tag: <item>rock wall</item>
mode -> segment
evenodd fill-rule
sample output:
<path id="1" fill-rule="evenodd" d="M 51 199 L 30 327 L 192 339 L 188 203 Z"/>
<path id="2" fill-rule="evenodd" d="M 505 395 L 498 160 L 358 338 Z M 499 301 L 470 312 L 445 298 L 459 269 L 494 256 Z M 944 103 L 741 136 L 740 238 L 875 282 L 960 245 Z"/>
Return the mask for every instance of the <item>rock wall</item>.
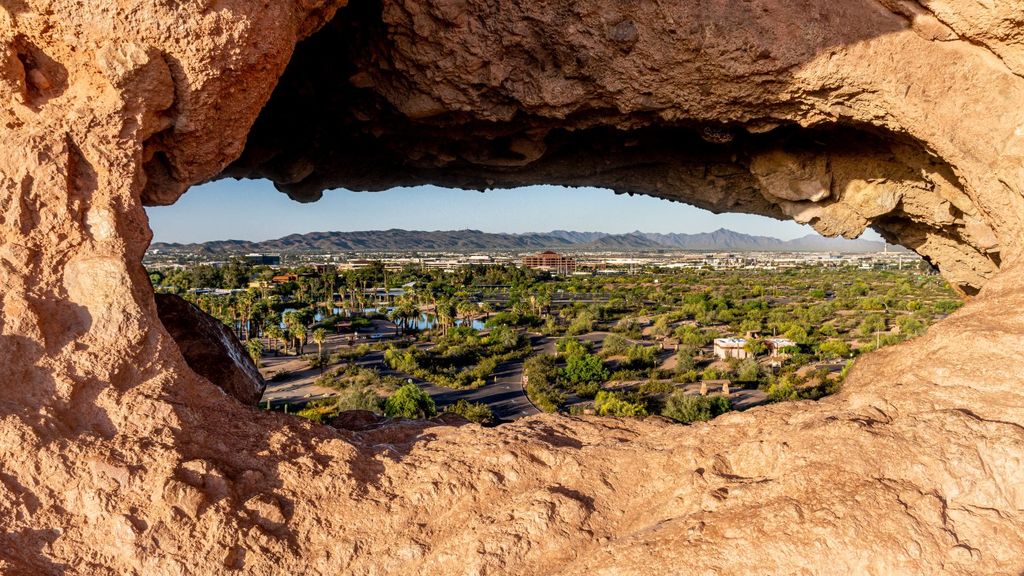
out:
<path id="1" fill-rule="evenodd" d="M 1020 573 L 1024 568 L 1024 432 L 1019 343 L 1024 330 L 1024 269 L 1020 263 L 1024 65 L 1020 2 L 988 4 L 954 0 L 669 2 L 402 1 L 224 0 L 92 2 L 5 0 L 0 15 L 0 315 L 0 574 L 426 573 L 433 574 L 862 573 Z M 269 176 L 297 200 L 314 200 L 323 188 L 342 184 L 368 189 L 426 181 L 480 188 L 540 181 L 598 185 L 689 201 L 718 211 L 746 211 L 809 222 L 825 233 L 854 235 L 868 225 L 927 256 L 972 302 L 917 340 L 873 354 L 857 364 L 843 393 L 827 400 L 768 406 L 688 428 L 662 422 L 542 416 L 491 429 L 403 422 L 356 431 L 317 426 L 243 405 L 191 370 L 160 321 L 140 259 L 151 237 L 142 205 L 174 202 L 189 185 L 220 175 Z"/>

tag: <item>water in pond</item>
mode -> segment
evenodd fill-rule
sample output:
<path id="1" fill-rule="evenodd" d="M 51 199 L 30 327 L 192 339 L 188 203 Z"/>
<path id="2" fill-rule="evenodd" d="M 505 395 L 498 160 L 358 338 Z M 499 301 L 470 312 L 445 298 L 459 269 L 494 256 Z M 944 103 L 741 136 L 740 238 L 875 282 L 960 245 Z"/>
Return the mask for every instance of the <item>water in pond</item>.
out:
<path id="1" fill-rule="evenodd" d="M 414 327 L 419 330 L 424 330 L 431 329 L 436 323 L 436 318 L 433 314 L 423 313 L 412 323 Z M 481 320 L 472 320 L 467 324 L 475 330 L 479 331 L 484 329 L 486 324 Z M 457 327 L 466 324 L 465 320 L 460 320 L 456 322 Z"/>
<path id="2" fill-rule="evenodd" d="M 425 330 L 432 329 L 436 323 L 436 315 L 424 312 L 417 319 L 413 321 L 412 326 L 418 330 Z M 486 327 L 482 320 L 471 320 L 468 323 L 474 330 L 482 330 Z M 379 312 L 377 308 L 367 308 L 362 311 L 367 314 L 371 314 Z M 467 323 L 465 320 L 459 320 L 455 322 L 458 327 Z M 386 314 L 391 312 L 394 308 L 389 308 L 380 312 Z"/>

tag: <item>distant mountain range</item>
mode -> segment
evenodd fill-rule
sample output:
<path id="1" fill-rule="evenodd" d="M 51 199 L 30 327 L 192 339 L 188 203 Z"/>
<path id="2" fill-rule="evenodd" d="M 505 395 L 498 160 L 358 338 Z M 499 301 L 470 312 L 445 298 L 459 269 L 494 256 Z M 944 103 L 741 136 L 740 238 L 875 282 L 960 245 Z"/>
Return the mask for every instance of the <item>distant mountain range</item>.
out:
<path id="1" fill-rule="evenodd" d="M 288 254 L 357 251 L 384 251 L 388 252 L 415 251 L 425 252 L 448 251 L 457 252 L 559 250 L 582 251 L 617 251 L 621 252 L 671 250 L 719 252 L 724 251 L 742 252 L 765 251 L 790 252 L 834 252 L 861 253 L 882 251 L 884 243 L 880 241 L 827 238 L 812 234 L 792 240 L 783 240 L 771 237 L 748 235 L 725 229 L 707 233 L 688 234 L 678 233 L 669 234 L 636 232 L 621 234 L 563 231 L 518 234 L 488 233 L 475 230 L 443 231 L 413 231 L 393 229 L 382 231 L 338 232 L 317 232 L 290 235 L 277 239 L 258 242 L 234 240 L 216 241 L 192 244 L 154 243 L 150 250 L 171 251 L 186 251 L 203 254 L 280 253 Z"/>

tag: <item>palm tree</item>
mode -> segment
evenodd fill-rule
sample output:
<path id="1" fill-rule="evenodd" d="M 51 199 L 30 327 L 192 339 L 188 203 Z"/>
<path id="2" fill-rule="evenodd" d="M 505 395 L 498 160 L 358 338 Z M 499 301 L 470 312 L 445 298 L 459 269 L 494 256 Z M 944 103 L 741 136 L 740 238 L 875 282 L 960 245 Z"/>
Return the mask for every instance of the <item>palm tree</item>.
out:
<path id="1" fill-rule="evenodd" d="M 403 334 L 419 315 L 420 311 L 412 297 L 408 295 L 403 295 L 395 302 L 395 306 L 389 315 L 390 319 L 398 324 Z"/>
<path id="2" fill-rule="evenodd" d="M 261 359 L 263 348 L 262 343 L 257 339 L 249 339 L 246 343 L 246 350 L 250 356 L 258 369 L 261 365 Z"/>
<path id="3" fill-rule="evenodd" d="M 300 322 L 291 328 L 292 337 L 296 340 L 296 351 L 297 355 L 301 355 L 304 349 L 305 339 L 307 335 L 307 329 L 305 325 Z"/>
<path id="4" fill-rule="evenodd" d="M 289 335 L 287 341 L 292 341 L 297 337 L 300 331 L 304 334 L 305 327 L 298 313 L 293 311 L 285 314 L 283 319 Z M 286 353 L 288 347 L 286 343 Z"/>
<path id="5" fill-rule="evenodd" d="M 255 303 L 251 292 L 248 291 L 237 294 L 236 309 L 239 320 L 239 336 L 241 337 L 244 330 L 246 340 L 250 337 L 249 324 Z"/>
<path id="6" fill-rule="evenodd" d="M 318 328 L 312 332 L 312 337 L 313 341 L 318 345 L 318 356 L 322 358 L 322 347 L 327 337 L 327 331 L 323 328 Z"/>
<path id="7" fill-rule="evenodd" d="M 460 300 L 456 306 L 457 315 L 461 318 L 463 326 L 468 325 L 470 318 L 476 314 L 479 310 L 477 305 L 467 300 Z"/>
<path id="8" fill-rule="evenodd" d="M 441 328 L 442 335 L 446 335 L 450 326 L 452 325 L 456 314 L 456 308 L 453 302 L 447 299 L 439 299 L 435 305 L 435 313 L 437 325 Z"/>
<path id="9" fill-rule="evenodd" d="M 494 308 L 490 304 L 486 302 L 479 303 L 480 310 L 484 315 L 484 320 L 487 321 L 494 312 Z"/>
<path id="10" fill-rule="evenodd" d="M 280 326 L 272 323 L 266 328 L 265 333 L 267 337 L 271 339 L 271 345 L 274 350 L 276 356 L 278 353 L 278 348 L 276 344 L 277 340 L 284 340 L 284 333 Z"/>
<path id="11" fill-rule="evenodd" d="M 412 326 L 415 321 L 420 317 L 421 311 L 414 298 L 407 298 L 403 303 L 401 307 L 406 325 L 406 329 Z"/>

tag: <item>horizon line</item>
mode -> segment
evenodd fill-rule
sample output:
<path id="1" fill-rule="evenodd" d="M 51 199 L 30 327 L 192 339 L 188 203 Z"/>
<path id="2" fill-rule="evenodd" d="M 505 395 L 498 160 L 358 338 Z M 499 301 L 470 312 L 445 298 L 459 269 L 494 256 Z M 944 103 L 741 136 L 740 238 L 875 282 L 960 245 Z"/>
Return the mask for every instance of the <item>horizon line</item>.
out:
<path id="1" fill-rule="evenodd" d="M 602 234 L 608 236 L 626 236 L 636 234 L 663 236 L 679 235 L 686 236 L 695 236 L 703 234 L 713 234 L 719 232 L 729 232 L 753 238 L 767 238 L 784 242 L 789 242 L 810 237 L 815 237 L 827 240 L 857 241 L 893 245 L 882 238 L 876 240 L 859 237 L 851 239 L 840 236 L 825 236 L 812 229 L 810 233 L 792 238 L 782 238 L 775 236 L 760 234 L 751 234 L 724 227 L 720 227 L 712 231 L 694 232 L 646 232 L 638 229 L 628 232 L 608 232 L 597 230 L 572 230 L 559 228 L 546 231 L 508 232 L 490 232 L 472 228 L 426 230 L 398 228 L 355 230 L 326 230 L 303 232 L 295 232 L 263 240 L 250 240 L 234 238 L 190 241 L 186 242 L 164 241 L 151 241 L 150 246 L 157 244 L 178 245 L 195 245 L 219 242 L 259 243 L 276 241 L 293 236 L 305 236 L 317 234 L 363 234 L 389 232 L 428 233 L 466 232 L 483 234 L 513 236 L 548 235 L 557 233 L 582 234 Z"/>

